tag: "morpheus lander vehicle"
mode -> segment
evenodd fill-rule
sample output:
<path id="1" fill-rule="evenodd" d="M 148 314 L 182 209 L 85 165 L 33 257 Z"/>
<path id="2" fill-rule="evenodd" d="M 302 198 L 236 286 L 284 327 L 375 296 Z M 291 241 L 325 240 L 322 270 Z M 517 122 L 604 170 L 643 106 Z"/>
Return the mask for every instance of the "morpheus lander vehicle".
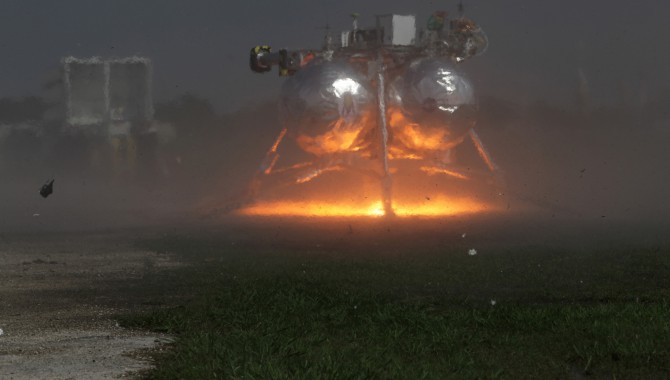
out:
<path id="1" fill-rule="evenodd" d="M 488 43 L 486 35 L 478 25 L 463 15 L 460 5 L 460 16 L 450 19 L 447 12 L 436 12 L 429 17 L 425 30 L 417 31 L 415 15 L 376 15 L 376 25 L 370 28 L 358 28 L 358 14 L 353 14 L 353 29 L 342 32 L 337 42 L 327 30 L 322 50 L 273 50 L 267 45 L 253 47 L 250 54 L 250 69 L 262 74 L 277 66 L 280 76 L 288 77 L 281 90 L 278 135 L 261 164 L 249 190 L 251 198 L 260 202 L 248 210 L 271 213 L 290 204 L 298 214 L 302 207 L 311 207 L 315 214 L 347 215 L 347 211 L 375 215 L 422 215 L 438 215 L 472 198 L 472 190 L 460 190 L 463 184 L 482 183 L 492 188 L 498 169 L 474 129 L 477 105 L 472 84 L 459 69 L 461 63 L 484 52 Z M 469 160 L 478 161 L 479 166 L 460 162 L 457 152 L 465 144 L 470 146 Z M 294 194 L 302 194 L 289 203 L 276 201 L 286 187 Z M 306 187 L 320 181 L 322 185 L 311 192 Z M 473 209 L 471 201 L 463 210 Z M 268 199 L 265 209 L 259 204 Z M 342 206 L 349 202 L 358 206 Z"/>

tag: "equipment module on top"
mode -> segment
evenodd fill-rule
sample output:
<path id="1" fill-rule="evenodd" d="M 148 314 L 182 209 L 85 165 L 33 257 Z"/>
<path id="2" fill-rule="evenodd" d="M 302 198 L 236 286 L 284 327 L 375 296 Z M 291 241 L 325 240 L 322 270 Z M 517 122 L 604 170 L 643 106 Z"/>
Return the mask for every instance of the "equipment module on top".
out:
<path id="1" fill-rule="evenodd" d="M 302 185 L 333 172 L 354 172 L 379 184 L 376 189 L 383 215 L 394 215 L 399 196 L 406 196 L 407 191 L 398 191 L 398 178 L 402 177 L 401 171 L 409 170 L 427 177 L 445 176 L 456 181 L 467 181 L 475 177 L 475 173 L 457 162 L 453 150 L 467 140 L 479 155 L 485 176 L 496 177 L 497 167 L 474 130 L 476 119 L 476 100 L 471 82 L 457 69 L 460 63 L 485 51 L 488 43 L 486 35 L 478 25 L 463 15 L 460 7 L 460 15 L 449 20 L 447 12 L 434 12 L 428 19 L 425 30 L 417 31 L 415 17 L 411 15 L 376 15 L 376 24 L 370 28 L 358 28 L 359 14 L 353 14 L 353 29 L 342 32 L 337 42 L 327 30 L 322 50 L 273 50 L 267 45 L 256 46 L 250 52 L 250 69 L 261 74 L 277 66 L 280 76 L 288 76 L 280 95 L 280 115 L 282 125 L 278 127 L 278 136 L 268 151 L 250 188 L 250 196 L 254 197 L 265 186 Z M 303 153 L 303 159 L 290 163 L 279 159 L 281 146 L 291 144 Z"/>

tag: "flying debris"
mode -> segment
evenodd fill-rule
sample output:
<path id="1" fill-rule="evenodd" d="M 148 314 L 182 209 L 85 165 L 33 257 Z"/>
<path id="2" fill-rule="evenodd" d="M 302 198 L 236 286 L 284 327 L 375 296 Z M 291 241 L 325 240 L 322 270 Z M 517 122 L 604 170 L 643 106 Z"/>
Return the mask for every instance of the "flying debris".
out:
<path id="1" fill-rule="evenodd" d="M 41 188 L 40 191 L 40 195 L 44 198 L 46 198 L 53 193 L 53 187 L 54 179 L 50 179 L 52 180 L 48 180 Z"/>
<path id="2" fill-rule="evenodd" d="M 460 69 L 460 63 L 483 53 L 489 44 L 486 34 L 475 22 L 464 16 L 461 4 L 458 17 L 450 19 L 447 11 L 437 11 L 429 18 L 425 29 L 417 30 L 415 15 L 376 15 L 376 27 L 364 28 L 359 26 L 360 16 L 354 12 L 352 30 L 343 31 L 336 41 L 327 29 L 322 48 L 318 50 L 274 50 L 268 45 L 255 46 L 250 53 L 250 69 L 257 73 L 266 73 L 277 65 L 279 75 L 288 77 L 280 92 L 280 116 L 282 124 L 276 138 L 264 157 L 249 190 L 249 198 L 255 198 L 264 186 L 276 187 L 301 186 L 334 173 L 353 173 L 377 184 L 376 196 L 379 202 L 358 210 L 361 215 L 431 215 L 477 209 L 476 205 L 446 201 L 439 194 L 425 199 L 425 195 L 416 197 L 412 206 L 402 205 L 401 193 L 417 184 L 411 183 L 402 188 L 398 179 L 405 170 L 420 174 L 434 183 L 436 177 L 465 182 L 481 178 L 468 167 L 456 165 L 453 152 L 467 140 L 483 163 L 483 176 L 496 177 L 499 170 L 475 130 L 477 105 L 473 85 Z M 280 160 L 280 150 L 287 145 L 297 148 L 303 157 L 293 162 Z M 320 214 L 348 215 L 353 209 L 327 209 L 319 205 L 312 210 Z M 336 181 L 323 192 L 330 192 L 334 186 L 348 187 L 343 181 Z"/>

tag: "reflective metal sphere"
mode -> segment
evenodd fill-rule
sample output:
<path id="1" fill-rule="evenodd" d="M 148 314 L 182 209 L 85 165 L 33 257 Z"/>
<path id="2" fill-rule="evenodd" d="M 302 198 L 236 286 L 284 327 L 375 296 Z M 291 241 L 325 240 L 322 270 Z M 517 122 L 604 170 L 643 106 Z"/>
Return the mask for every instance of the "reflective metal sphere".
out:
<path id="1" fill-rule="evenodd" d="M 395 107 L 399 108 L 404 116 L 403 120 L 416 124 L 423 128 L 439 128 L 445 130 L 443 147 L 451 147 L 461 142 L 470 128 L 474 127 L 475 119 L 476 100 L 472 85 L 465 75 L 457 70 L 454 63 L 445 58 L 426 58 L 412 62 L 405 74 L 393 82 L 390 92 L 390 101 Z"/>
<path id="2" fill-rule="evenodd" d="M 281 89 L 280 102 L 280 114 L 284 122 L 288 123 L 289 128 L 300 134 L 315 136 L 326 132 L 334 127 L 335 123 L 339 121 L 348 124 L 355 124 L 361 121 L 361 117 L 373 106 L 375 98 L 374 92 L 369 90 L 367 81 L 346 62 L 318 60 L 311 63 L 286 81 Z"/>

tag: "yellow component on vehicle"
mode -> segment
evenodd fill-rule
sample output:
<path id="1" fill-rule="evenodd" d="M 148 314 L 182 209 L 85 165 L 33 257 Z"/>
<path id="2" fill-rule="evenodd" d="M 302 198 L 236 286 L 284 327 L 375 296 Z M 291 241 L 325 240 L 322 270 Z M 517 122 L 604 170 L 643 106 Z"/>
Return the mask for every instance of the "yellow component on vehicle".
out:
<path id="1" fill-rule="evenodd" d="M 254 52 L 257 54 L 261 52 L 261 51 L 270 52 L 271 52 L 271 47 L 268 45 L 259 45 L 254 48 Z"/>

